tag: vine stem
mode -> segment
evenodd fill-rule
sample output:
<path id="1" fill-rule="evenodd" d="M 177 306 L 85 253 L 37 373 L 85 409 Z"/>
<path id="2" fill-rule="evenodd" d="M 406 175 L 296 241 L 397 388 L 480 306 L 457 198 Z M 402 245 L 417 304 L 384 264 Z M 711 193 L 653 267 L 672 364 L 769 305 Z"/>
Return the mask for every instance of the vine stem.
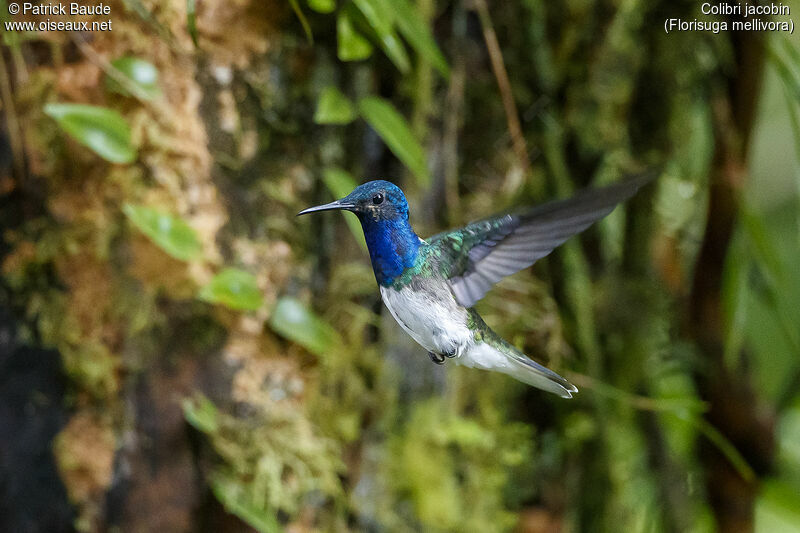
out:
<path id="1" fill-rule="evenodd" d="M 518 112 L 513 96 L 509 79 L 496 33 L 493 27 L 486 0 L 473 0 L 473 8 L 477 12 L 490 59 L 493 72 L 496 78 L 506 116 L 509 133 L 511 137 L 513 149 L 518 159 L 523 175 L 527 174 L 530 164 L 526 143 L 522 130 Z"/>

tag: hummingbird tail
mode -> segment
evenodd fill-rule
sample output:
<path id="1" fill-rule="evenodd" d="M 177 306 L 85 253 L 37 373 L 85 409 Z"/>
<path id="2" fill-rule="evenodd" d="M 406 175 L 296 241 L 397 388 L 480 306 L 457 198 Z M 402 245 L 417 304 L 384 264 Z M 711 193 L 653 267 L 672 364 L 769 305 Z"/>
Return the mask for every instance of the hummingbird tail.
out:
<path id="1" fill-rule="evenodd" d="M 522 353 L 487 326 L 480 316 L 474 309 L 469 309 L 471 326 L 476 332 L 476 342 L 467 353 L 457 358 L 457 363 L 465 366 L 501 372 L 529 385 L 555 394 L 564 398 L 571 398 L 573 394 L 578 392 L 577 388 L 567 380 L 551 370 L 532 360 Z"/>
<path id="2" fill-rule="evenodd" d="M 516 379 L 534 387 L 556 394 L 564 398 L 571 398 L 573 394 L 578 392 L 578 389 L 566 379 L 554 372 L 519 353 L 511 353 L 507 355 L 511 364 L 507 368 L 506 373 Z"/>
<path id="3" fill-rule="evenodd" d="M 501 372 L 529 385 L 555 394 L 564 398 L 571 398 L 574 393 L 578 392 L 577 388 L 563 377 L 527 357 L 506 341 L 487 328 L 484 332 L 482 339 L 471 347 L 470 351 L 456 359 L 457 363 L 466 366 Z"/>

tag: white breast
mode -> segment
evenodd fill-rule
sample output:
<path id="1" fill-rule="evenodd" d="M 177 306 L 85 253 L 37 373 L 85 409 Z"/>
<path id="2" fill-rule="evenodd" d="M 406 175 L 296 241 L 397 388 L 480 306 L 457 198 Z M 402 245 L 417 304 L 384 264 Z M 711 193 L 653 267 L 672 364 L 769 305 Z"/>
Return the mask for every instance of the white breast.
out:
<path id="1" fill-rule="evenodd" d="M 472 333 L 467 327 L 467 311 L 456 302 L 449 289 L 441 291 L 417 290 L 407 287 L 397 290 L 393 288 L 380 287 L 380 291 L 383 300 L 392 315 L 404 330 L 418 343 L 427 350 L 438 354 L 450 352 L 455 349 L 461 354 L 464 348 L 473 343 Z"/>

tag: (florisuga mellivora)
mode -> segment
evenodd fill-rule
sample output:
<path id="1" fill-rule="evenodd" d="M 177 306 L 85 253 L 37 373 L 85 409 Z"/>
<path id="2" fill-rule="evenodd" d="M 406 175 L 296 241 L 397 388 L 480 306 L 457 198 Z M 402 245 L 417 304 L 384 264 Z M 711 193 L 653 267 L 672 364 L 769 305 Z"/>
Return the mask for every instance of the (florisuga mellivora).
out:
<path id="1" fill-rule="evenodd" d="M 620 203 L 631 197 L 648 180 L 644 178 L 627 181 L 604 188 L 584 191 L 569 199 L 557 201 L 513 213 L 501 214 L 422 240 L 410 226 L 408 204 L 401 189 L 388 181 L 376 180 L 360 185 L 345 197 L 330 203 L 302 210 L 298 215 L 329 210 L 347 210 L 353 212 L 361 222 L 373 269 L 383 301 L 399 325 L 427 351 L 433 363 L 442 364 L 449 358 L 460 365 L 505 373 L 525 383 L 569 399 L 578 389 L 561 376 L 530 359 L 488 327 L 473 307 L 493 285 L 503 278 L 531 265 L 568 239 L 610 213 Z"/>

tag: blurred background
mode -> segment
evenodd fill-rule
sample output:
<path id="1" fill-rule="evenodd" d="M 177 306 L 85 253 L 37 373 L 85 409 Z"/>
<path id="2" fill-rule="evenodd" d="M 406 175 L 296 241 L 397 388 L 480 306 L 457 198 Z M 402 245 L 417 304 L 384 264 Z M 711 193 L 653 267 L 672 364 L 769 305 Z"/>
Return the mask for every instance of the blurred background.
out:
<path id="1" fill-rule="evenodd" d="M 499 531 L 798 532 L 800 524 L 800 42 L 790 32 L 664 32 L 666 18 L 726 22 L 742 19 L 702 15 L 700 1 L 644 0 L 453 0 L 125 0 L 109 2 L 110 13 L 83 17 L 10 15 L 11 3 L 0 1 L 4 29 L 0 68 L 0 528 L 6 532 Z M 569 402 L 496 374 L 431 363 L 425 352 L 403 333 L 382 306 L 356 218 L 336 213 L 295 219 L 299 209 L 333 200 L 368 179 L 387 178 L 407 191 L 413 225 L 423 237 L 508 208 L 567 196 L 579 188 L 608 184 L 645 169 L 657 169 L 658 179 L 603 221 L 532 267 L 502 282 L 477 307 L 488 323 L 522 350 L 572 380 L 582 391 Z M 90 31 L 40 31 L 57 21 L 87 21 Z M 788 23 L 800 8 L 795 0 L 790 15 L 761 19 Z"/>

